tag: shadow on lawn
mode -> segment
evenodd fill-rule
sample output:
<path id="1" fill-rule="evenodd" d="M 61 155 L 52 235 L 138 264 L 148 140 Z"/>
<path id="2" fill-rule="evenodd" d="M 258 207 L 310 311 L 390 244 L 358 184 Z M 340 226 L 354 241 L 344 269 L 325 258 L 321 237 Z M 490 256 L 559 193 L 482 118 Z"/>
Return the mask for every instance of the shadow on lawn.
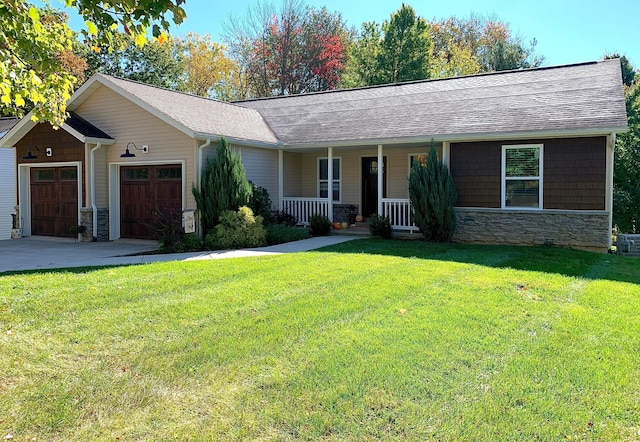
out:
<path id="1" fill-rule="evenodd" d="M 317 250 L 321 252 L 354 253 L 362 253 L 473 264 L 497 268 L 505 268 L 559 274 L 590 279 L 604 279 L 622 282 L 627 282 L 640 285 L 640 259 L 554 247 L 504 246 L 448 243 L 430 243 L 418 240 L 394 240 L 362 239 L 335 245 Z"/>

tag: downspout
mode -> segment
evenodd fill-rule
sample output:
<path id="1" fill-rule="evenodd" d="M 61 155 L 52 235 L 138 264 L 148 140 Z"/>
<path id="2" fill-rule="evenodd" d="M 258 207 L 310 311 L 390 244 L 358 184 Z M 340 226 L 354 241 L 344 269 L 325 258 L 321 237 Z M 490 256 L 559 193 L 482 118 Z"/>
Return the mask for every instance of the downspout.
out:
<path id="1" fill-rule="evenodd" d="M 197 181 L 198 185 L 197 187 L 199 191 L 202 191 L 201 182 L 202 178 L 203 160 L 203 149 L 211 145 L 211 138 L 207 138 L 205 143 L 199 147 L 198 152 L 198 168 Z M 201 236 L 203 236 L 205 232 L 202 232 L 202 225 L 199 219 L 199 213 L 198 218 L 197 226 Z"/>
<path id="2" fill-rule="evenodd" d="M 609 229 L 608 242 L 608 249 L 611 250 L 612 248 L 613 220 L 613 207 L 614 203 L 613 199 L 614 177 L 615 149 L 617 133 L 613 132 L 609 138 L 610 145 L 607 147 L 611 150 L 607 152 L 606 161 L 606 173 L 607 177 L 606 188 L 607 195 L 606 196 L 606 205 L 605 209 L 609 212 L 609 221 L 608 225 Z"/>
<path id="3" fill-rule="evenodd" d="M 203 149 L 211 145 L 211 138 L 207 138 L 205 143 L 203 145 L 199 146 L 198 159 L 198 174 L 197 179 L 198 185 L 198 189 L 201 190 L 201 181 L 203 165 Z"/>
<path id="4" fill-rule="evenodd" d="M 94 152 L 102 146 L 101 142 L 97 142 L 96 146 L 90 150 L 91 172 L 91 204 L 93 216 L 92 229 L 92 237 L 93 241 L 97 241 L 97 230 L 98 226 L 97 219 L 97 207 L 95 201 L 96 197 L 95 184 L 95 169 Z"/>

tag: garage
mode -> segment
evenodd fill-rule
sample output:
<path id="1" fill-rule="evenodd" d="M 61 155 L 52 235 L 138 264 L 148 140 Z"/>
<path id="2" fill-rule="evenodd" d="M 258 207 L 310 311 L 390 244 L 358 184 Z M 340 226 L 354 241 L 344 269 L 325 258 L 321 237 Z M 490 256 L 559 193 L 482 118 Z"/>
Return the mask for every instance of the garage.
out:
<path id="1" fill-rule="evenodd" d="M 78 172 L 77 167 L 32 167 L 30 171 L 31 209 L 31 234 L 36 235 L 67 237 L 73 236 L 70 232 L 70 227 L 78 224 Z"/>
<path id="2" fill-rule="evenodd" d="M 124 238 L 157 239 L 157 226 L 161 219 L 168 216 L 181 216 L 182 208 L 182 165 L 146 165 L 144 166 L 123 166 L 120 170 L 120 236 Z"/>

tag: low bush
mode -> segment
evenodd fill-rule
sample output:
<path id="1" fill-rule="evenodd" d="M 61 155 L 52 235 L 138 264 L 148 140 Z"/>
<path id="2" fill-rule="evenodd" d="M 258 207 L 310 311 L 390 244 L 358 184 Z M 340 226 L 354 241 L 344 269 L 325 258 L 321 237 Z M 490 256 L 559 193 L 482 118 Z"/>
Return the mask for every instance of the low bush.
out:
<path id="1" fill-rule="evenodd" d="M 318 214 L 313 214 L 310 219 L 310 224 L 311 234 L 314 236 L 323 236 L 328 235 L 331 229 L 331 224 L 330 220 L 326 216 Z"/>
<path id="2" fill-rule="evenodd" d="M 377 214 L 373 214 L 369 219 L 369 229 L 372 235 L 385 239 L 392 239 L 392 227 L 389 218 L 385 216 L 381 216 Z"/>
<path id="3" fill-rule="evenodd" d="M 250 182 L 251 186 L 251 194 L 248 205 L 252 210 L 255 216 L 262 216 L 264 224 L 269 224 L 271 221 L 271 213 L 272 203 L 268 191 L 264 187 L 258 186 L 252 182 Z"/>
<path id="4" fill-rule="evenodd" d="M 297 225 L 298 221 L 296 217 L 290 214 L 285 211 L 273 211 L 271 219 L 273 223 L 277 224 L 281 224 L 286 226 L 293 227 Z"/>
<path id="5" fill-rule="evenodd" d="M 282 224 L 270 224 L 265 227 L 266 240 L 268 245 L 274 245 L 289 242 L 305 239 L 309 238 L 309 231 L 303 228 L 287 226 Z"/>
<path id="6" fill-rule="evenodd" d="M 259 216 L 254 217 L 252 210 L 249 207 L 243 206 L 237 212 L 231 211 L 224 211 L 219 219 L 220 223 L 214 227 L 212 233 L 208 234 L 205 239 L 205 247 L 210 250 L 233 249 L 256 247 L 261 247 L 266 245 L 265 231 L 263 227 L 263 219 Z"/>
<path id="7" fill-rule="evenodd" d="M 199 236 L 195 233 L 189 233 L 184 235 L 180 244 L 180 252 L 197 251 L 202 249 L 202 241 Z"/>

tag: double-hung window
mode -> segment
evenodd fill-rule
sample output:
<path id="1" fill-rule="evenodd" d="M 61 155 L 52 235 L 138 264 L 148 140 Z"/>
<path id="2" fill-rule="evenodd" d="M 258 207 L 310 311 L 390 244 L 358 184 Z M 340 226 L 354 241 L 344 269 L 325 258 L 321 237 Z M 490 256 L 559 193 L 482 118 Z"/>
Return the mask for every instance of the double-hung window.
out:
<path id="1" fill-rule="evenodd" d="M 533 144 L 531 145 L 508 145 L 502 147 L 502 208 L 542 209 L 543 183 L 543 144 Z"/>
<path id="2" fill-rule="evenodd" d="M 328 198 L 329 181 L 328 174 L 328 158 L 318 158 L 318 194 L 319 198 Z M 332 200 L 338 202 L 341 200 L 341 157 L 333 157 L 333 182 L 331 187 L 332 189 Z"/>

